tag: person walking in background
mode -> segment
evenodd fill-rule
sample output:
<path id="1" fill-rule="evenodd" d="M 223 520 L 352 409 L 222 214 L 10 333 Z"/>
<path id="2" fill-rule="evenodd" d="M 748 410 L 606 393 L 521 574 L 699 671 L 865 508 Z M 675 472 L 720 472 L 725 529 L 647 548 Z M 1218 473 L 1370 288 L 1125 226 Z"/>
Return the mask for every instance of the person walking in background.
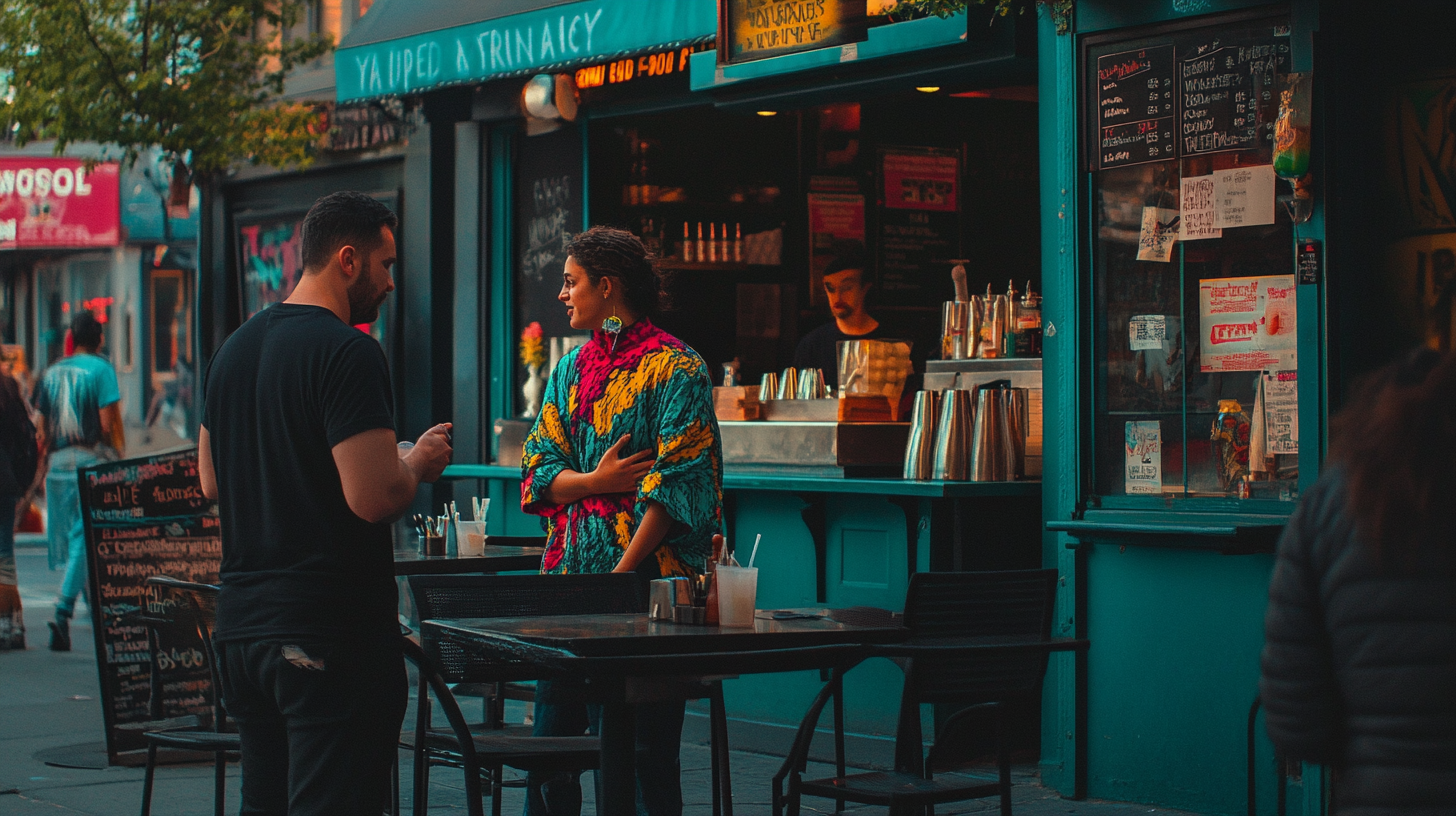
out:
<path id="1" fill-rule="evenodd" d="M 42 457 L 48 460 L 46 475 L 47 536 L 53 559 L 58 552 L 66 552 L 66 567 L 51 629 L 50 649 L 57 651 L 71 650 L 70 626 L 77 598 L 84 593 L 87 581 L 87 562 L 76 470 L 101 462 L 121 458 L 125 445 L 118 379 L 110 362 L 99 355 L 104 343 L 103 325 L 87 310 L 81 310 L 73 318 L 70 329 L 75 352 L 49 365 L 36 388 L 35 399 L 39 420 Z"/>
<path id="2" fill-rule="evenodd" d="M 1456 623 L 1456 395 L 1456 356 L 1422 349 L 1379 373 L 1332 422 L 1332 465 L 1303 497 L 1279 544 L 1270 590 L 1260 688 L 1269 734 L 1280 756 L 1332 766 L 1335 776 L 1331 813 L 1394 814 L 1456 813 Z"/>
<path id="3" fill-rule="evenodd" d="M 29 411 L 16 380 L 7 374 L 0 374 L 0 651 L 26 648 L 25 633 L 14 551 L 15 515 L 22 500 L 28 501 L 29 489 L 34 482 L 39 460 L 36 432 Z"/>
<path id="4" fill-rule="evenodd" d="M 709 375 L 702 357 L 679 340 L 656 327 L 650 319 L 660 309 L 661 282 L 639 238 L 626 231 L 594 226 L 570 243 L 560 295 L 573 329 L 594 331 L 591 341 L 565 355 L 550 374 L 541 410 L 524 445 L 522 504 L 524 512 L 542 516 L 547 538 L 541 572 L 553 574 L 635 572 L 647 578 L 702 574 L 722 522 L 722 452 Z M 638 813 L 647 816 L 676 816 L 682 812 L 679 753 L 684 716 L 684 702 L 636 705 Z M 535 733 L 539 736 L 581 735 L 591 724 L 578 683 L 539 682 L 535 706 Z M 552 775 L 528 774 L 527 815 L 575 816 L 581 809 L 579 772 Z"/>
<path id="5" fill-rule="evenodd" d="M 406 452 L 397 447 L 387 360 L 377 340 L 352 326 L 373 322 L 393 285 L 396 217 L 385 205 L 360 192 L 339 192 L 319 199 L 305 216 L 302 232 L 303 275 L 288 299 L 253 316 L 228 338 L 211 360 L 204 382 L 204 413 L 199 435 L 199 475 L 203 494 L 218 501 L 223 546 L 214 636 L 224 703 L 241 736 L 242 813 L 303 816 L 381 813 L 388 799 L 390 774 L 407 699 L 407 681 L 398 622 L 390 524 L 404 513 L 422 482 L 435 482 L 450 460 L 449 423 L 433 426 Z"/>

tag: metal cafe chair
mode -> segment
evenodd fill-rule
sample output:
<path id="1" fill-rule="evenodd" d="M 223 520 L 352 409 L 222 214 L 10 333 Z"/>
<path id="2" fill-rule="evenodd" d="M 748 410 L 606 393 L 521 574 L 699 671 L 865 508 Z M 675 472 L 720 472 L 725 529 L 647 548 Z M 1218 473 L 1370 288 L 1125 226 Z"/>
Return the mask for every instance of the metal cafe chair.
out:
<path id="1" fill-rule="evenodd" d="M 409 577 L 411 589 L 420 619 L 513 617 L 640 612 L 645 608 L 644 584 L 634 575 L 430 575 Z M 475 752 L 491 786 L 492 813 L 500 814 L 503 766 L 528 771 L 597 769 L 600 741 L 595 737 L 544 738 L 531 736 L 529 727 L 502 725 L 496 713 L 487 710 L 487 722 L 471 726 Z M 427 628 L 422 646 L 448 683 L 501 684 L 537 679 L 533 671 L 470 654 L 453 642 L 435 639 Z M 401 745 L 414 753 L 416 814 L 422 814 L 427 803 L 429 765 L 460 763 L 453 736 L 429 729 L 429 707 L 421 702 L 415 730 L 402 735 Z M 711 703 L 714 811 L 715 815 L 732 806 L 727 770 L 726 717 L 720 682 L 709 683 L 706 695 Z"/>
<path id="2" fill-rule="evenodd" d="M 833 778 L 803 780 L 811 742 L 824 707 L 842 693 L 843 671 L 836 671 L 814 700 L 800 725 L 785 761 L 772 781 L 774 816 L 797 816 L 803 795 L 887 807 L 895 814 L 933 813 L 935 804 L 999 795 L 1001 816 L 1011 816 L 1010 750 L 1007 744 L 1005 714 L 1009 705 L 1039 695 L 1050 652 L 1084 648 L 1086 642 L 1050 638 L 1057 574 L 1055 570 L 1021 570 L 995 572 L 917 573 L 912 576 L 905 606 L 904 624 L 913 634 L 905 643 L 871 648 L 868 655 L 890 658 L 900 665 L 905 675 L 896 739 L 894 771 L 846 774 L 841 767 Z M 934 772 L 952 765 L 953 745 L 974 724 L 992 732 L 997 756 L 997 779 L 935 777 Z M 953 704 L 959 708 L 943 722 L 928 753 L 923 756 L 919 706 L 923 703 Z"/>
<path id="3" fill-rule="evenodd" d="M 234 731 L 228 731 L 227 715 L 223 708 L 212 637 L 215 620 L 217 586 L 184 581 L 164 576 L 154 576 L 146 580 L 148 585 L 178 592 L 185 597 L 204 647 L 213 689 L 212 729 L 195 726 L 145 732 L 147 752 L 142 799 L 141 816 L 149 816 L 150 812 L 158 749 L 163 748 L 214 754 L 215 790 L 214 814 L 223 816 L 226 781 L 226 764 L 229 756 L 235 756 L 239 750 L 239 735 Z M 153 662 L 158 642 L 158 626 L 176 622 L 167 618 L 143 617 L 153 631 Z"/>

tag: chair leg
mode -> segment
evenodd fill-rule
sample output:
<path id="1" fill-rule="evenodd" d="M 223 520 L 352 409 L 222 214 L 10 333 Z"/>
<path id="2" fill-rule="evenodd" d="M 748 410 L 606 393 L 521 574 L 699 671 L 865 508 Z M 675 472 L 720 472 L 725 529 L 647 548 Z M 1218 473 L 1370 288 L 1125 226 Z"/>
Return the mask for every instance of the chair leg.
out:
<path id="1" fill-rule="evenodd" d="M 495 765 L 490 768 L 491 783 L 492 811 L 492 816 L 502 816 L 503 766 Z"/>
<path id="2" fill-rule="evenodd" d="M 1006 742 L 1007 732 L 1004 709 L 998 708 L 996 712 L 996 738 L 998 755 L 1000 796 L 1001 804 L 1001 816 L 1011 816 L 1012 812 L 1011 795 L 1010 765 L 1010 753 Z"/>
<path id="3" fill-rule="evenodd" d="M 149 816 L 152 796 L 157 753 L 157 749 L 155 743 L 149 743 L 148 747 L 144 778 L 142 801 L 141 816 Z"/>
<path id="4" fill-rule="evenodd" d="M 836 684 L 833 697 L 834 736 L 836 767 L 836 776 L 842 779 L 847 775 L 844 730 L 844 716 L 842 674 L 836 669 L 835 676 Z M 835 799 L 835 814 L 844 812 L 845 799 Z"/>
<path id="5" fill-rule="evenodd" d="M 715 682 L 710 697 L 710 740 L 712 749 L 714 770 L 714 816 L 733 816 L 731 767 L 726 716 L 726 709 L 721 682 Z"/>
<path id="6" fill-rule="evenodd" d="M 226 752 L 220 751 L 215 754 L 215 795 L 214 816 L 224 816 L 225 804 L 226 772 Z"/>
<path id="7" fill-rule="evenodd" d="M 430 726 L 432 701 L 427 680 L 422 670 L 416 696 L 417 713 L 414 737 L 412 790 L 413 794 L 412 812 L 414 816 L 426 816 L 427 810 L 429 775 L 429 762 L 426 735 Z"/>
<path id="8" fill-rule="evenodd" d="M 392 763 L 391 772 L 391 799 L 390 816 L 400 816 L 400 785 L 398 755 L 398 751 L 396 748 L 396 760 Z"/>

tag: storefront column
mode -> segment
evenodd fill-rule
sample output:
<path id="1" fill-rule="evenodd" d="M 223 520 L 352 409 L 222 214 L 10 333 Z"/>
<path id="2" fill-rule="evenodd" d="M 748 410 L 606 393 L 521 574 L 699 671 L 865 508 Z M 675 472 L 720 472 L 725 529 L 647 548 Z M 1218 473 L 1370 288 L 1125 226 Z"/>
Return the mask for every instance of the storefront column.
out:
<path id="1" fill-rule="evenodd" d="M 1038 119 L 1040 152 L 1041 220 L 1044 346 L 1043 351 L 1043 409 L 1045 417 L 1078 417 L 1080 408 L 1076 360 L 1079 304 L 1075 283 L 1079 213 L 1077 202 L 1076 48 L 1072 35 L 1058 35 L 1050 14 L 1039 15 Z M 1068 797 L 1086 797 L 1085 651 L 1054 656 L 1049 662 L 1044 688 L 1041 745 L 1042 781 Z M 1067 423 L 1052 421 L 1045 425 L 1042 502 L 1044 519 L 1070 518 L 1075 507 L 1078 488 L 1077 434 L 1067 432 Z M 1082 551 L 1065 546 L 1072 541 L 1062 533 L 1043 532 L 1043 565 L 1060 570 L 1053 636 L 1085 638 L 1085 627 L 1078 610 Z"/>
<path id="2" fill-rule="evenodd" d="M 402 438 L 413 439 L 436 423 L 453 420 L 454 373 L 454 310 L 450 305 L 456 282 L 456 191 L 457 123 L 469 118 L 469 93 L 447 91 L 424 97 L 425 121 L 412 136 L 405 157 L 401 269 L 395 280 L 403 310 L 402 326 L 410 327 L 403 336 L 401 364 L 395 375 L 402 381 L 399 428 Z M 436 507 L 452 489 L 442 484 L 423 506 Z"/>

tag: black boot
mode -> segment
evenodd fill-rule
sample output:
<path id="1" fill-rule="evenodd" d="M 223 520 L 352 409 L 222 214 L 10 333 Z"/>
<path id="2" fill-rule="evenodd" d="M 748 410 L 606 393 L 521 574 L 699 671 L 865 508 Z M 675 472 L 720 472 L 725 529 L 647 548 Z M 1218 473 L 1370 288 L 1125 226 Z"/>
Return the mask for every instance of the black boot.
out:
<path id="1" fill-rule="evenodd" d="M 67 652 L 71 650 L 71 639 L 69 629 L 69 618 L 58 611 L 55 620 L 47 623 L 51 632 L 50 651 Z"/>

